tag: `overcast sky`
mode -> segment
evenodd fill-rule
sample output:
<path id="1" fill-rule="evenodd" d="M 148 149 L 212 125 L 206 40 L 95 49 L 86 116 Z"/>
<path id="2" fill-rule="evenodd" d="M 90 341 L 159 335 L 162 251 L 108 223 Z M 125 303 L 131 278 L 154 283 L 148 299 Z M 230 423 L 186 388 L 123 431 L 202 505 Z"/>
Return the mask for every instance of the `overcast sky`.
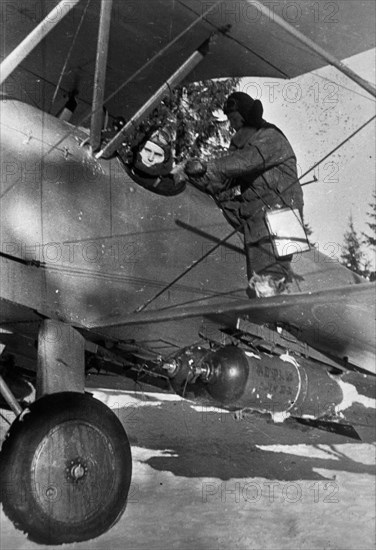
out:
<path id="1" fill-rule="evenodd" d="M 243 79 L 241 89 L 262 100 L 264 107 L 264 118 L 280 127 L 292 144 L 297 156 L 300 174 L 305 172 L 360 126 L 375 114 L 375 99 L 333 67 L 326 67 L 292 80 L 283 80 L 259 78 Z M 359 233 L 369 231 L 366 212 L 370 210 L 369 205 L 375 185 L 375 122 L 374 121 L 301 181 L 310 181 L 315 173 L 319 181 L 304 187 L 305 205 L 305 219 L 313 229 L 313 240 L 319 243 L 320 251 L 340 254 L 344 233 L 348 226 L 349 215 L 353 216 L 355 228 Z M 375 83 L 375 63 L 376 49 L 348 58 L 344 63 L 370 82 Z M 367 251 L 374 260 L 374 253 Z"/>

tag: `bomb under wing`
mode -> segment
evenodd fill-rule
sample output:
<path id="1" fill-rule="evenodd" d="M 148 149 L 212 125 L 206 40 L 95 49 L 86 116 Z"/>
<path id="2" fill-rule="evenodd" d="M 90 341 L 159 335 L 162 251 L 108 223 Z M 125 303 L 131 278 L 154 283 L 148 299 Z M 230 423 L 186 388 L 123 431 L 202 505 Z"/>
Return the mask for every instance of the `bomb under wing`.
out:
<path id="1" fill-rule="evenodd" d="M 296 357 L 287 353 L 278 356 L 262 352 L 258 353 L 247 351 L 237 346 L 225 346 L 215 351 L 209 351 L 199 347 L 186 349 L 164 367 L 171 379 L 173 387 L 178 393 L 193 396 L 200 401 L 218 405 L 228 410 L 251 409 L 258 412 L 271 414 L 275 421 L 282 421 L 290 416 L 303 419 L 324 419 L 330 421 L 363 422 L 369 424 L 374 415 L 376 401 L 373 397 L 375 388 L 375 377 L 357 372 L 343 372 L 308 358 Z"/>

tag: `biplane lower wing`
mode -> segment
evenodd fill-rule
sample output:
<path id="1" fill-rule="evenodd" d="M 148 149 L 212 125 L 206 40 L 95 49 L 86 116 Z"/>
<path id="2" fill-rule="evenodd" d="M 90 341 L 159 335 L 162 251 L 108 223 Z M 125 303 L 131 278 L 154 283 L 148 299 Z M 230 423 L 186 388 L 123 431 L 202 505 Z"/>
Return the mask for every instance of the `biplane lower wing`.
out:
<path id="1" fill-rule="evenodd" d="M 92 328 L 97 331 L 121 325 L 125 326 L 167 322 L 196 317 L 207 317 L 214 318 L 224 326 L 236 328 L 239 317 L 246 317 L 254 323 L 261 324 L 278 324 L 291 329 L 300 340 L 321 351 L 342 361 L 348 362 L 372 373 L 376 374 L 375 355 L 375 304 L 374 300 L 376 285 L 372 283 L 357 284 L 299 294 L 282 295 L 270 298 L 252 300 L 248 303 L 229 304 L 223 305 L 219 304 L 172 307 L 127 315 L 124 319 L 118 318 L 105 326 Z"/>

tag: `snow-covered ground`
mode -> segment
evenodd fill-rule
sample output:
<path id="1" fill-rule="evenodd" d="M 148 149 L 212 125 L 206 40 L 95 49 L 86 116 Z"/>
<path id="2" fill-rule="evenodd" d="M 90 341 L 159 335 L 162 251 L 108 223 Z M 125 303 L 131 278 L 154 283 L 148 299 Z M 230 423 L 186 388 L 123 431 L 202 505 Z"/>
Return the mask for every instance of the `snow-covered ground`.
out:
<path id="1" fill-rule="evenodd" d="M 132 446 L 133 458 L 133 477 L 127 508 L 121 519 L 109 532 L 94 540 L 60 547 L 66 549 L 177 549 L 203 550 L 288 549 L 373 549 L 375 538 L 375 444 L 358 442 L 311 428 L 305 430 L 269 423 L 263 418 L 250 416 L 237 421 L 232 414 L 214 409 L 204 409 L 171 394 L 137 391 L 97 389 L 94 395 L 109 405 L 125 425 Z M 43 548 L 15 529 L 1 510 L 0 521 L 0 550 Z M 5 434 L 5 422 L 1 422 L 1 436 Z"/>

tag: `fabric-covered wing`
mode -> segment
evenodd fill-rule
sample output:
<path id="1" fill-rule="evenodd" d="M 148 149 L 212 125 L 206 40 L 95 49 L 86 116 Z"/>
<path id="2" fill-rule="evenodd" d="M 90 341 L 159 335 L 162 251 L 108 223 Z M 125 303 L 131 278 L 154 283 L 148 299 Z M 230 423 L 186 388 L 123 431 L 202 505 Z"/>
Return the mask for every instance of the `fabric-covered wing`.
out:
<path id="1" fill-rule="evenodd" d="M 375 300 L 376 284 L 364 283 L 325 290 L 299 294 L 283 295 L 272 298 L 251 300 L 247 305 L 243 302 L 232 306 L 210 305 L 189 307 L 169 308 L 162 310 L 153 310 L 127 316 L 124 320 L 118 319 L 116 323 L 108 324 L 105 328 L 118 325 L 141 325 L 147 323 L 158 323 L 193 317 L 209 317 L 221 322 L 224 326 L 235 327 L 238 317 L 247 316 L 252 323 L 265 324 L 279 323 L 291 329 L 300 340 L 325 353 L 340 360 L 347 360 L 352 364 L 376 374 L 375 313 Z M 101 329 L 96 327 L 96 331 Z"/>
<path id="2" fill-rule="evenodd" d="M 131 116 L 147 99 L 213 31 L 221 30 L 207 57 L 189 77 L 194 80 L 231 76 L 261 76 L 288 79 L 326 64 L 273 22 L 273 11 L 270 18 L 262 15 L 255 1 L 239 0 L 228 0 L 220 2 L 200 0 L 114 0 L 109 51 L 108 69 L 105 96 L 109 98 L 106 105 L 111 114 Z M 78 88 L 81 108 L 76 112 L 78 121 L 91 106 L 100 0 L 81 0 L 77 7 L 62 20 L 42 43 L 31 53 L 3 87 L 4 92 L 54 113 L 64 104 L 63 93 Z M 337 0 L 333 2 L 308 2 L 304 0 L 280 0 L 271 3 L 264 1 L 265 5 L 332 54 L 342 59 L 375 46 L 375 4 L 373 0 Z M 1 57 L 5 57 L 59 1 L 43 0 L 26 3 L 21 0 L 1 4 L 4 34 L 1 43 Z M 60 92 L 54 105 L 50 105 L 56 85 L 63 71 Z M 163 50 L 163 54 L 144 68 L 146 63 Z M 115 92 L 126 82 L 120 93 Z"/>

